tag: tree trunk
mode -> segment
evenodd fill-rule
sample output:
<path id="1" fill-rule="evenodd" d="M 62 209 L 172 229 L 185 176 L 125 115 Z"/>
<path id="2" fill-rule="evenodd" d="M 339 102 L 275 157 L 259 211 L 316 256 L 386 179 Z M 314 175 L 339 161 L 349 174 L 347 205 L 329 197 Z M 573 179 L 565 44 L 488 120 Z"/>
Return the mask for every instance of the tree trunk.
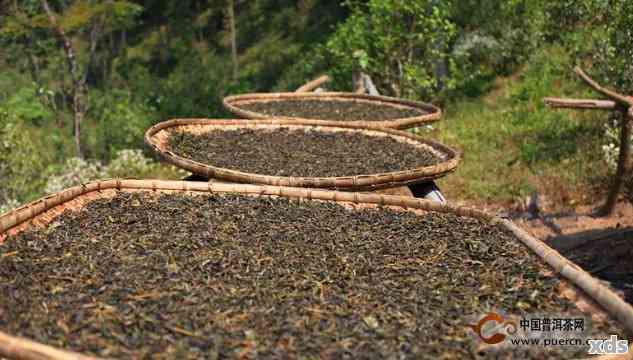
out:
<path id="1" fill-rule="evenodd" d="M 630 155 L 630 146 L 631 130 L 633 118 L 633 107 L 629 107 L 627 112 L 623 113 L 623 117 L 621 120 L 620 143 L 619 156 L 617 166 L 616 174 L 613 180 L 613 183 L 609 191 L 608 197 L 602 212 L 605 215 L 611 215 L 615 208 L 620 191 L 624 182 L 625 176 L 629 173 Z"/>
<path id="2" fill-rule="evenodd" d="M 85 82 L 77 64 L 75 53 L 70 40 L 63 29 L 58 23 L 55 15 L 48 4 L 47 0 L 41 0 L 42 5 L 63 47 L 66 57 L 70 74 L 72 79 L 73 105 L 73 111 L 74 119 L 73 130 L 75 143 L 76 155 L 81 158 L 83 155 L 81 148 L 81 142 L 80 138 L 81 132 L 81 124 L 85 115 Z"/>
<path id="3" fill-rule="evenodd" d="M 238 65 L 237 52 L 236 33 L 236 29 L 234 9 L 234 0 L 228 0 L 228 12 L 230 28 L 231 44 L 232 59 L 233 67 L 233 81 L 237 81 L 238 77 L 238 69 L 239 71 Z"/>
<path id="4" fill-rule="evenodd" d="M 40 71 L 38 63 L 38 58 L 37 60 L 36 56 L 29 52 L 28 58 L 29 68 L 31 75 L 33 81 L 40 86 L 40 79 L 39 75 Z"/>

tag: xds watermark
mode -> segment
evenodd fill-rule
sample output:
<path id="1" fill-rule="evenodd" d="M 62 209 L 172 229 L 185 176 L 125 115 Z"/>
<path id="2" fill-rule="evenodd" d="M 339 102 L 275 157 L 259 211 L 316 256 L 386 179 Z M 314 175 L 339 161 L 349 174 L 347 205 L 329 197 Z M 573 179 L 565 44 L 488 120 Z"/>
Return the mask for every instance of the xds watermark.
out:
<path id="1" fill-rule="evenodd" d="M 589 338 L 587 331 L 587 325 L 584 318 L 576 318 L 541 316 L 524 317 L 517 321 L 509 319 L 496 312 L 490 312 L 479 319 L 476 323 L 466 325 L 485 343 L 491 345 L 516 346 L 533 346 L 564 349 L 587 349 L 588 354 L 594 355 L 603 354 L 620 354 L 627 353 L 629 349 L 628 340 L 618 339 L 618 335 L 611 335 L 609 339 L 597 339 Z"/>
<path id="2" fill-rule="evenodd" d="M 622 354 L 627 353 L 629 348 L 627 340 L 620 340 L 617 335 L 611 335 L 610 339 L 605 340 L 595 339 L 588 339 L 587 341 L 590 347 L 588 353 L 593 355 L 604 354 Z"/>

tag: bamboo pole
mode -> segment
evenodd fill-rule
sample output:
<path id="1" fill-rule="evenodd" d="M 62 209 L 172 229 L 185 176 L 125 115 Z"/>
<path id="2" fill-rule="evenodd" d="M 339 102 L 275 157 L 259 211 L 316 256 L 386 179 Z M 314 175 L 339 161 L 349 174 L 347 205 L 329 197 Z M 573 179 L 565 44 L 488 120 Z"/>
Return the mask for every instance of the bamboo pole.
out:
<path id="1" fill-rule="evenodd" d="M 295 90 L 295 92 L 301 93 L 302 92 L 309 92 L 317 88 L 323 84 L 328 82 L 332 79 L 327 75 L 323 75 L 313 80 L 306 83 L 300 87 Z"/>
<path id="2" fill-rule="evenodd" d="M 5 357 L 17 360 L 97 360 L 97 358 L 66 351 L 26 339 L 8 335 L 0 331 L 0 358 Z"/>
<path id="3" fill-rule="evenodd" d="M 548 97 L 543 99 L 545 104 L 546 105 L 553 108 L 585 109 L 608 110 L 615 110 L 617 105 L 614 101 L 604 100 L 582 99 L 570 99 L 562 98 Z"/>

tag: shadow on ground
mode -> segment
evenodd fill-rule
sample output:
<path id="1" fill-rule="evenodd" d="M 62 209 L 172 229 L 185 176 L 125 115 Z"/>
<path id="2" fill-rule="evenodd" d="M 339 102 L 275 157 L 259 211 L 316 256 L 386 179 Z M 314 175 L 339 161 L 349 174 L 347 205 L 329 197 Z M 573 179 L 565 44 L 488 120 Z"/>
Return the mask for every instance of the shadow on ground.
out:
<path id="1" fill-rule="evenodd" d="M 569 234 L 561 234 L 548 238 L 547 243 L 569 259 L 597 278 L 607 281 L 615 288 L 621 291 L 627 302 L 633 303 L 633 227 L 612 229 L 595 229 Z"/>

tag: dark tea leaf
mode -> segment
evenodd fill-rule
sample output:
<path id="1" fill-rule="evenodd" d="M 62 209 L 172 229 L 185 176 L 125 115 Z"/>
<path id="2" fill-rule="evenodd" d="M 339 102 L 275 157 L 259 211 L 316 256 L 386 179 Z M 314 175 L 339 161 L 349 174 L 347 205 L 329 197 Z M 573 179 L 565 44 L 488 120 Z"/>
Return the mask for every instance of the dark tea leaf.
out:
<path id="1" fill-rule="evenodd" d="M 400 107 L 374 102 L 364 102 L 351 100 L 315 99 L 283 99 L 285 100 L 261 101 L 240 104 L 239 107 L 245 110 L 272 116 L 295 117 L 301 118 L 346 121 L 380 121 L 414 117 L 425 115 L 425 111 L 409 107 Z"/>
<path id="2" fill-rule="evenodd" d="M 365 135 L 359 132 L 328 132 L 312 130 L 280 128 L 272 131 L 247 129 L 229 130 L 216 130 L 197 135 L 185 132 L 173 131 L 169 137 L 169 147 L 172 152 L 205 164 L 247 172 L 273 176 L 319 177 L 351 176 L 405 170 L 437 164 L 441 160 L 436 155 L 426 148 L 398 141 L 390 137 Z"/>
<path id="3" fill-rule="evenodd" d="M 302 201 L 234 195 L 190 195 L 135 192 L 92 201 L 79 211 L 67 211 L 45 228 L 29 230 L 8 238 L 0 247 L 0 327 L 2 331 L 73 350 L 107 357 L 130 358 L 215 358 L 236 357 L 269 358 L 472 358 L 479 341 L 468 327 L 468 316 L 499 308 L 513 314 L 545 312 L 559 314 L 577 311 L 571 304 L 557 295 L 558 279 L 541 274 L 542 262 L 503 229 L 474 219 L 433 212 L 420 216 L 410 212 L 384 208 L 351 210 L 331 202 Z M 500 357 L 539 358 L 586 355 L 586 353 L 535 348 L 512 350 Z"/>

